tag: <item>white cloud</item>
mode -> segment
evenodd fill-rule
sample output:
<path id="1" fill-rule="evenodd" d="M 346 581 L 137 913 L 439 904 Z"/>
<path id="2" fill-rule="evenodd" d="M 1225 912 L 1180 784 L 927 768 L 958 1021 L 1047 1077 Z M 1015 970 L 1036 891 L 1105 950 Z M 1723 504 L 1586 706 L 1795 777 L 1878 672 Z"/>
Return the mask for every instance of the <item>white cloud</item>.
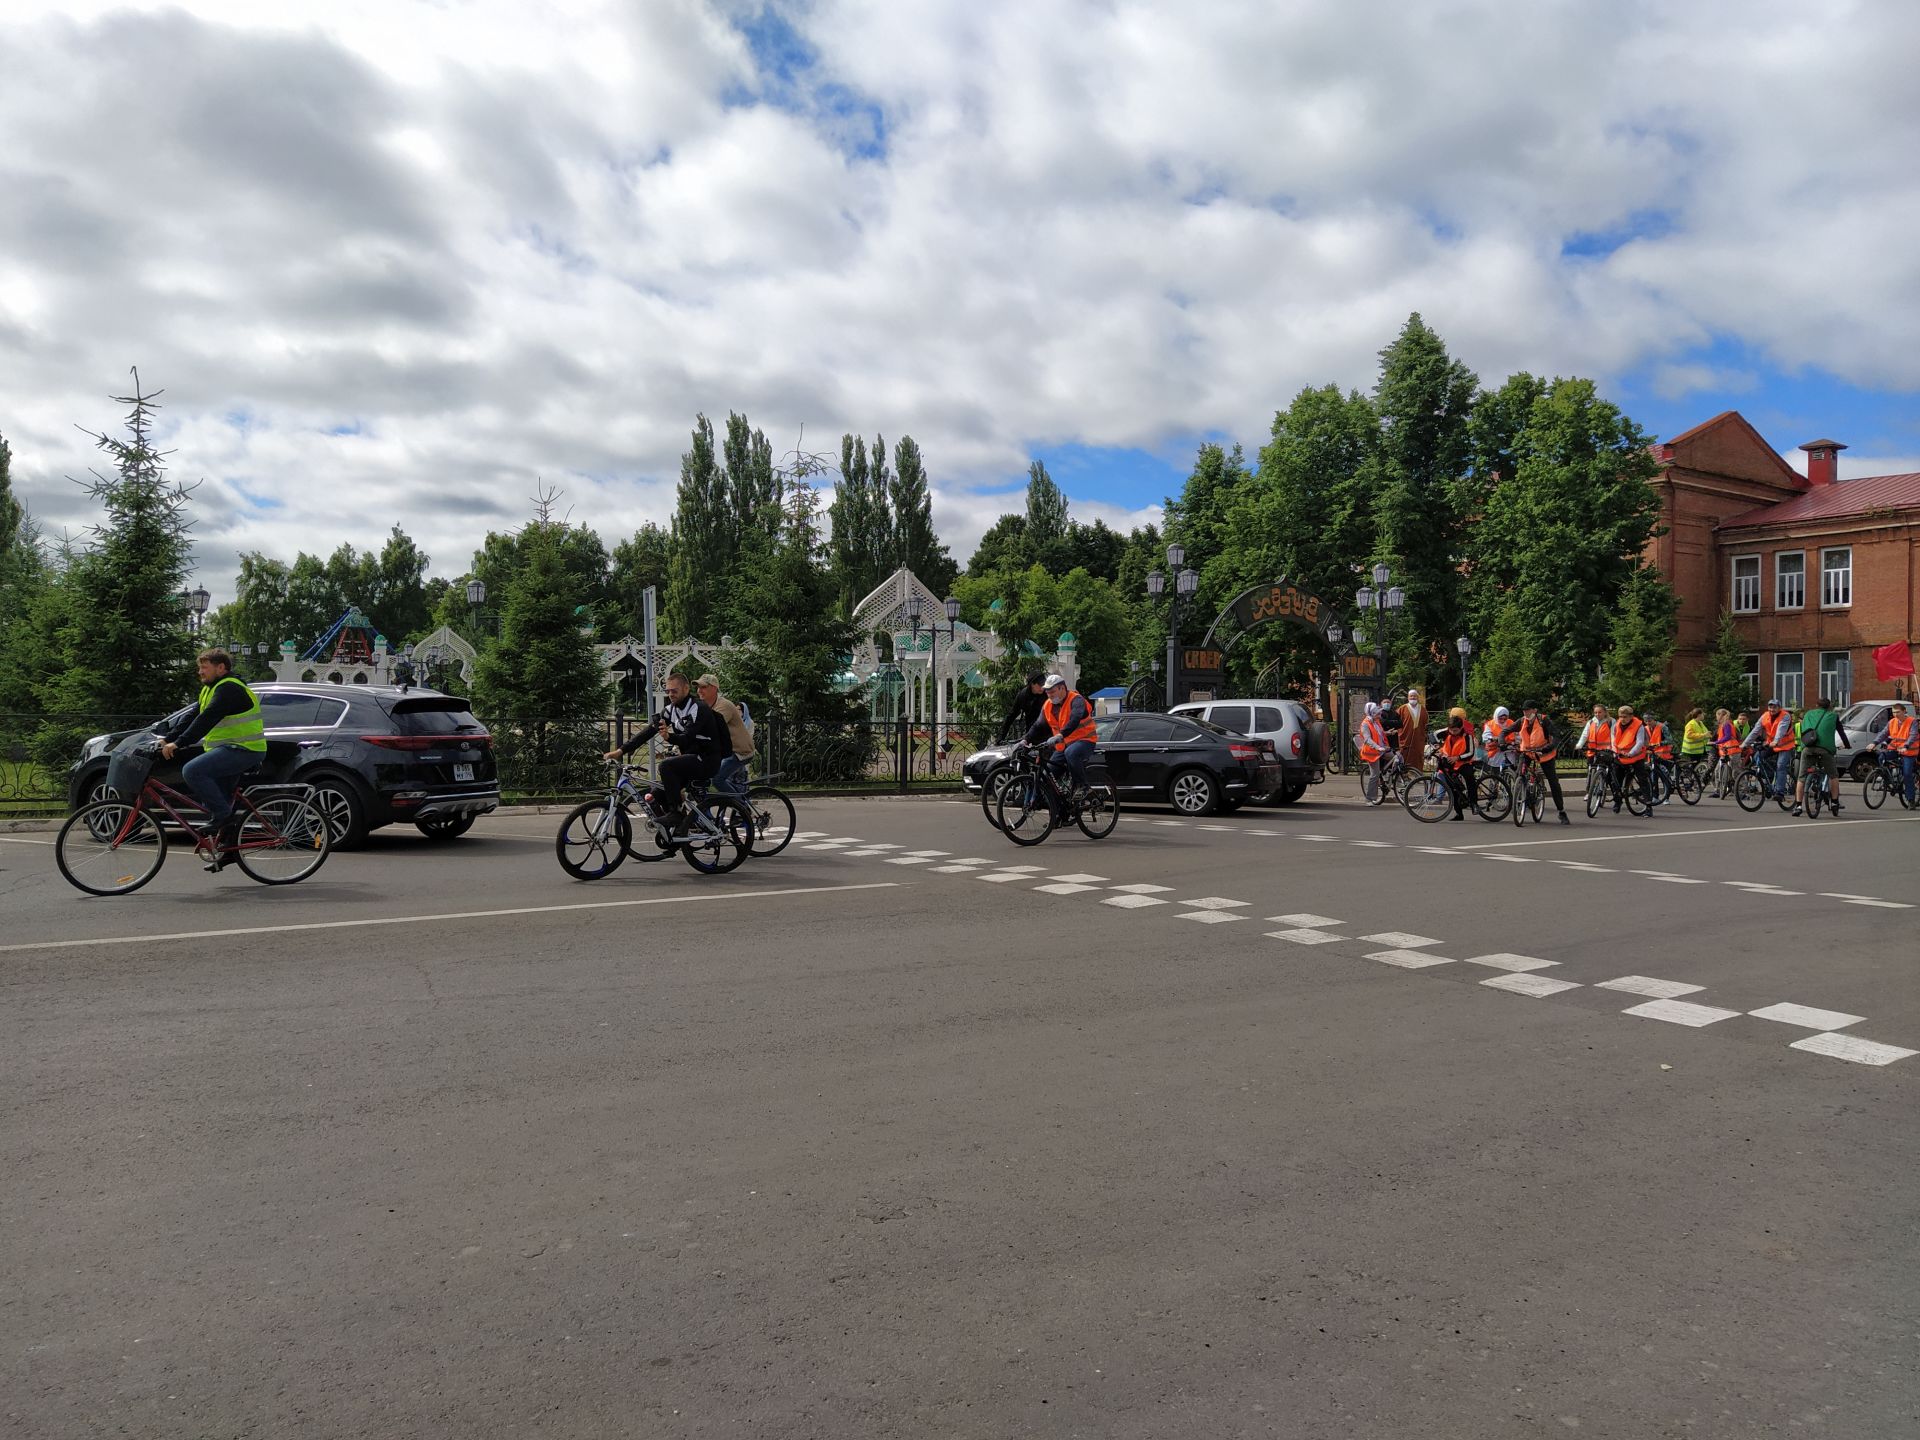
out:
<path id="1" fill-rule="evenodd" d="M 1418 308 L 1478 371 L 1613 374 L 1648 365 L 1665 395 L 1729 388 L 1740 376 L 1686 351 L 1730 335 L 1788 371 L 1816 365 L 1864 386 L 1920 388 L 1920 264 L 1907 240 L 1920 218 L 1920 116 L 1904 69 L 1920 38 L 1914 7 L 1761 3 L 1524 7 L 1478 0 L 1422 8 L 1244 2 L 1173 8 L 1127 0 L 823 0 L 776 6 L 816 57 L 791 78 L 761 74 L 738 22 L 761 13 L 745 0 L 469 0 L 465 2 L 12 0 L 0 41 L 0 421 L 34 510 L 56 527 L 85 519 L 65 475 L 89 459 L 74 422 L 104 428 L 129 363 L 165 390 L 175 470 L 201 489 L 202 578 L 223 589 L 235 552 L 374 542 L 398 521 L 452 572 L 486 528 L 521 516 L 538 476 L 558 484 L 610 540 L 666 512 L 693 413 L 745 410 L 783 450 L 800 434 L 913 433 L 929 460 L 943 536 L 965 555 L 1037 445 L 1162 446 L 1174 435 L 1231 434 L 1255 449 L 1274 411 L 1305 383 L 1368 384 L 1379 346 Z M 1638 236 L 1588 259 L 1562 255 L 1574 235 Z M 1133 523 L 1107 496 L 1073 494 L 1077 514 Z M 861 153 L 866 105 L 883 115 L 885 154 Z"/>

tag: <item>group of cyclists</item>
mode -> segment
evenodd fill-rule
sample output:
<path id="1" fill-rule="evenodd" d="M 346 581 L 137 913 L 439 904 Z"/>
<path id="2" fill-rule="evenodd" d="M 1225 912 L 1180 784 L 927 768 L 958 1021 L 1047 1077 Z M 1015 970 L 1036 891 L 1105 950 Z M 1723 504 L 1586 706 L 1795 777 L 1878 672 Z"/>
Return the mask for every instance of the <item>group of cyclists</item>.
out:
<path id="1" fill-rule="evenodd" d="M 1427 745 L 1427 756 L 1451 795 L 1454 822 L 1479 809 L 1485 776 L 1524 767 L 1551 799 L 1560 825 L 1570 824 L 1556 765 L 1564 748 L 1582 757 L 1588 766 L 1588 786 L 1604 786 L 1598 806 L 1589 795 L 1589 814 L 1606 805 L 1647 813 L 1676 793 L 1695 800 L 1694 787 L 1722 798 L 1733 794 L 1742 770 L 1753 769 L 1765 794 L 1784 804 L 1792 786 L 1792 815 L 1817 814 L 1822 804 L 1839 813 L 1837 749 L 1854 745 L 1832 700 L 1824 696 L 1798 716 L 1775 697 L 1761 710 L 1738 714 L 1720 707 L 1710 723 L 1701 707 L 1690 710 L 1678 735 L 1668 720 L 1639 715 L 1633 706 L 1596 704 L 1569 748 L 1538 702 L 1528 701 L 1517 717 L 1503 704 L 1476 730 L 1461 706 L 1450 709 L 1445 727 Z M 1369 701 L 1356 740 L 1366 771 L 1362 787 L 1368 805 L 1381 805 L 1394 789 L 1395 772 L 1403 768 L 1399 712 Z M 1920 768 L 1920 720 L 1904 702 L 1894 702 L 1885 730 L 1872 737 L 1877 750 L 1897 764 L 1897 782 L 1909 807 L 1916 805 L 1916 770 Z M 1808 804 L 1808 781 L 1824 782 L 1824 792 Z"/>

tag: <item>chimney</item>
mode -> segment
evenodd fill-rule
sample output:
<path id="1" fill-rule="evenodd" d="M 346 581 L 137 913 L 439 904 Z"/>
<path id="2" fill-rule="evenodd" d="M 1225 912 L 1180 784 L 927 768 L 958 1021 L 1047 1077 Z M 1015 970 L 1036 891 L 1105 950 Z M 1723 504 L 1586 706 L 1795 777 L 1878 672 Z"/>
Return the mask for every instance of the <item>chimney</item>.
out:
<path id="1" fill-rule="evenodd" d="M 1837 480 L 1837 462 L 1838 452 L 1848 447 L 1842 443 L 1829 439 L 1820 439 L 1802 444 L 1799 448 L 1806 452 L 1808 457 L 1807 476 L 1810 486 L 1817 487 L 1835 484 Z"/>

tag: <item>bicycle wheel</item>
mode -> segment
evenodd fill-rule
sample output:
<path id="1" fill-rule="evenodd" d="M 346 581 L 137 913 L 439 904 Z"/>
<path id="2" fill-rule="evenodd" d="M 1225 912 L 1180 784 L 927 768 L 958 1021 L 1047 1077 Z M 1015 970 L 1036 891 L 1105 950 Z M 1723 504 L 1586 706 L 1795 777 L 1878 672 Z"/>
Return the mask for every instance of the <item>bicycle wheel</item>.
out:
<path id="1" fill-rule="evenodd" d="M 1599 767 L 1589 765 L 1586 778 L 1585 808 L 1589 818 L 1596 818 L 1606 799 L 1606 787 L 1604 773 Z"/>
<path id="2" fill-rule="evenodd" d="M 1523 827 L 1528 820 L 1536 817 L 1532 815 L 1530 804 L 1534 788 L 1526 771 L 1522 770 L 1513 787 L 1513 803 L 1511 809 L 1511 819 L 1516 827 Z"/>
<path id="3" fill-rule="evenodd" d="M 728 796 L 717 796 L 709 799 L 689 821 L 687 836 L 680 843 L 681 853 L 691 867 L 701 874 L 727 873 L 737 868 L 752 854 L 755 840 L 752 812 L 745 803 Z"/>
<path id="4" fill-rule="evenodd" d="M 1100 782 L 1091 786 L 1083 797 L 1077 822 L 1083 833 L 1092 839 L 1101 839 L 1112 833 L 1119 817 L 1119 807 L 1116 793 L 1109 782 Z"/>
<path id="5" fill-rule="evenodd" d="M 1473 809 L 1484 820 L 1497 823 L 1508 818 L 1513 804 L 1513 794 L 1509 780 L 1503 771 L 1493 771 L 1477 777 L 1473 799 Z"/>
<path id="6" fill-rule="evenodd" d="M 1623 777 L 1621 784 L 1621 797 L 1628 813 L 1639 818 L 1645 818 L 1651 815 L 1652 807 L 1646 792 L 1629 778 Z"/>
<path id="7" fill-rule="evenodd" d="M 147 812 L 134 810 L 116 799 L 97 801 L 74 813 L 63 826 L 56 839 L 56 863 L 64 879 L 86 893 L 104 896 L 131 893 L 150 881 L 164 862 L 168 842 L 161 826 Z"/>
<path id="8" fill-rule="evenodd" d="M 983 813 L 990 824 L 998 830 L 999 824 L 997 809 L 1000 792 L 1012 774 L 1008 766 L 1002 765 L 988 773 L 982 785 L 981 804 Z"/>
<path id="9" fill-rule="evenodd" d="M 628 821 L 629 834 L 623 845 L 625 855 L 642 863 L 651 863 L 665 860 L 672 855 L 674 847 L 667 837 L 662 826 L 652 822 L 648 816 L 635 816 L 630 805 L 623 804 L 622 809 Z M 631 805 L 640 804 L 636 799 Z"/>
<path id="10" fill-rule="evenodd" d="M 1443 778 L 1429 774 L 1417 774 L 1409 777 L 1401 796 L 1403 807 L 1416 819 L 1424 823 L 1433 823 L 1443 819 L 1452 812 L 1452 798 L 1450 790 Z"/>
<path id="11" fill-rule="evenodd" d="M 1676 776 L 1674 791 L 1685 804 L 1691 807 L 1698 804 L 1704 793 L 1704 781 L 1700 772 L 1697 768 L 1689 766 L 1681 769 Z"/>
<path id="12" fill-rule="evenodd" d="M 766 785 L 755 785 L 748 790 L 747 800 L 753 826 L 752 855 L 758 859 L 778 855 L 791 842 L 796 825 L 795 810 L 789 798 L 776 788 Z"/>
<path id="13" fill-rule="evenodd" d="M 1888 780 L 1884 770 L 1876 768 L 1867 777 L 1863 783 L 1863 802 L 1870 811 L 1879 809 L 1887 797 L 1889 790 Z"/>
<path id="14" fill-rule="evenodd" d="M 603 798 L 581 804 L 568 814 L 557 833 L 555 843 L 556 857 L 562 869 L 576 880 L 595 880 L 609 874 L 621 864 L 627 854 L 632 839 L 630 819 L 624 810 Z"/>
<path id="15" fill-rule="evenodd" d="M 1744 811 L 1751 813 L 1760 811 L 1767 797 L 1766 787 L 1758 773 L 1751 770 L 1742 770 L 1736 778 L 1733 789 L 1733 797 L 1737 805 Z"/>
<path id="16" fill-rule="evenodd" d="M 996 826 L 1014 843 L 1024 846 L 1038 845 L 1048 837 L 1054 827 L 1054 817 L 1045 785 L 1036 774 L 1011 776 L 1000 791 L 996 806 Z"/>
<path id="17" fill-rule="evenodd" d="M 331 854 L 331 832 L 323 812 L 310 799 L 280 796 L 254 807 L 241 828 L 235 858 L 242 872 L 260 884 L 281 885 L 296 883 L 316 872 Z"/>
<path id="18" fill-rule="evenodd" d="M 1665 771 L 1656 767 L 1648 775 L 1648 788 L 1651 795 L 1651 805 L 1663 805 L 1670 797 L 1672 792 L 1672 783 Z"/>

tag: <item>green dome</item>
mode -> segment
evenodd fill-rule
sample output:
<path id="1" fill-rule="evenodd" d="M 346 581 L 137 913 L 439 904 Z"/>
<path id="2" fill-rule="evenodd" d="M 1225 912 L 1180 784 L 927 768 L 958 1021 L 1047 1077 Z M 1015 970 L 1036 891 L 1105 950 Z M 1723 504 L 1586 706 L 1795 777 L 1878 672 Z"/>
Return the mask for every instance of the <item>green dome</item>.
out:
<path id="1" fill-rule="evenodd" d="M 1006 608 L 1005 603 L 1003 599 L 996 599 L 989 604 L 988 609 L 989 613 L 998 614 L 1004 613 Z"/>
<path id="2" fill-rule="evenodd" d="M 1060 649 L 1071 649 L 1076 647 L 1077 643 L 1076 639 L 1071 631 L 1061 633 L 1057 642 Z"/>

